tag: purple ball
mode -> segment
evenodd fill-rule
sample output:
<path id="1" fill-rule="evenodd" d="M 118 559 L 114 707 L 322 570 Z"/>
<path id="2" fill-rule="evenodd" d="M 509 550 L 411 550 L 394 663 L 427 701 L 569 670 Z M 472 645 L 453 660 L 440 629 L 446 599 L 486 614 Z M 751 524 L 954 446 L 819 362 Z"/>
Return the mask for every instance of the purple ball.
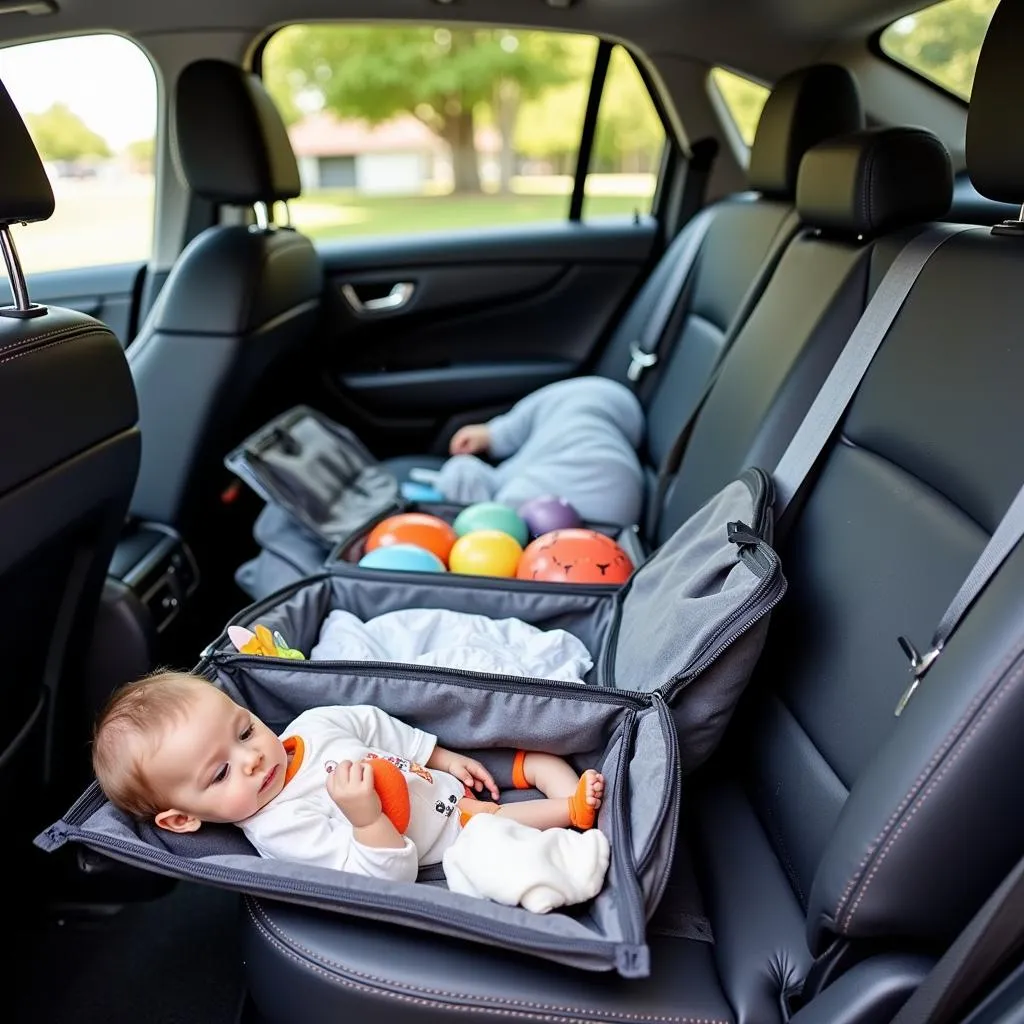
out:
<path id="1" fill-rule="evenodd" d="M 518 514 L 526 523 L 533 537 L 537 537 L 556 530 L 576 528 L 581 526 L 581 518 L 572 505 L 564 499 L 556 496 L 542 496 L 527 501 L 519 507 Z"/>

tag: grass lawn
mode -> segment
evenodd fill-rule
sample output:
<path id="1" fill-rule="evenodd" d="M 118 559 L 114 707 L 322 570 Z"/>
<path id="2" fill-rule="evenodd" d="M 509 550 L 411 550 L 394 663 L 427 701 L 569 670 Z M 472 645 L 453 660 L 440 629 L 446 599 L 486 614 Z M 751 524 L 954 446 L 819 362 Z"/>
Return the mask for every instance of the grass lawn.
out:
<path id="1" fill-rule="evenodd" d="M 373 235 L 423 232 L 564 220 L 568 215 L 569 197 L 565 195 L 515 195 L 375 197 L 354 196 L 350 193 L 322 191 L 292 202 L 290 206 L 295 225 L 311 237 L 321 239 Z M 650 207 L 650 196 L 600 196 L 588 196 L 584 208 L 584 217 L 647 212 Z"/>

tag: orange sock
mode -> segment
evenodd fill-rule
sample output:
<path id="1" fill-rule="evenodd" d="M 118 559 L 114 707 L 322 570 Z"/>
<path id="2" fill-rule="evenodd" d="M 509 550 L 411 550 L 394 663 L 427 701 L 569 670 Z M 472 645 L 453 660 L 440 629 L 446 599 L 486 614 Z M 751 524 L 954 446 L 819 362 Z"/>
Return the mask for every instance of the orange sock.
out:
<path id="1" fill-rule="evenodd" d="M 527 752 L 523 750 L 518 750 L 515 755 L 512 766 L 512 781 L 514 788 L 521 790 L 531 788 L 530 784 L 525 775 L 524 768 L 525 757 Z"/>
<path id="2" fill-rule="evenodd" d="M 586 803 L 586 776 L 584 775 L 579 782 L 575 794 L 568 798 L 569 817 L 571 823 L 575 828 L 585 831 L 594 827 L 598 810 Z"/>

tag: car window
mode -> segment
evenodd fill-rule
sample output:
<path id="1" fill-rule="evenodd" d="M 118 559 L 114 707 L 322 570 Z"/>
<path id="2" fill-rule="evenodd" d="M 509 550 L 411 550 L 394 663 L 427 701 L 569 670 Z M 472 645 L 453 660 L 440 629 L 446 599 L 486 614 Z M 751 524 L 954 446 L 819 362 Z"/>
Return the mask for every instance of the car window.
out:
<path id="1" fill-rule="evenodd" d="M 651 210 L 666 138 L 664 125 L 645 83 L 631 55 L 620 45 L 612 50 L 600 103 L 592 152 L 585 186 L 584 217 L 626 213 L 647 214 Z"/>
<path id="2" fill-rule="evenodd" d="M 770 92 L 768 87 L 736 73 L 720 67 L 716 67 L 711 70 L 709 77 L 710 86 L 721 101 L 742 141 L 748 148 L 752 145 L 760 116 Z"/>
<path id="3" fill-rule="evenodd" d="M 982 43 L 999 0 L 945 0 L 895 21 L 879 35 L 879 45 L 883 53 L 964 100 L 969 99 Z"/>
<path id="4" fill-rule="evenodd" d="M 26 273 L 149 260 L 152 249 L 155 200 L 153 158 L 157 113 L 156 79 L 150 60 L 136 44 L 119 35 L 104 34 L 56 39 L 12 46 L 0 50 L 0 77 L 25 120 L 53 186 L 57 209 L 49 220 L 15 232 L 15 242 Z"/>
<path id="5" fill-rule="evenodd" d="M 304 195 L 289 205 L 293 222 L 313 238 L 420 232 L 562 220 L 569 218 L 586 112 L 599 45 L 595 37 L 516 29 L 354 24 L 289 25 L 273 34 L 264 46 L 259 66 L 268 88 L 283 113 L 300 166 Z M 652 123 L 653 104 L 630 56 L 618 46 L 613 53 L 592 158 L 584 217 L 650 209 L 664 132 Z"/>

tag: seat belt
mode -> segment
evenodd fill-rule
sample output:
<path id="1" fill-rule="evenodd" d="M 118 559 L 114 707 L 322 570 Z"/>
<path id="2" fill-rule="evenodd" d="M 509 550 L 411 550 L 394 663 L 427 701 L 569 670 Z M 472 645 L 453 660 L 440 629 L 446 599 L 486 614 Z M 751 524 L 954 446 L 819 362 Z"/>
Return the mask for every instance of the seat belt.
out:
<path id="1" fill-rule="evenodd" d="M 890 1024 L 959 1024 L 984 992 L 984 986 L 991 983 L 1024 944 L 1024 860 L 1022 858 L 983 905 L 896 1015 Z"/>
<path id="2" fill-rule="evenodd" d="M 781 521 L 789 505 L 810 473 L 844 414 L 890 327 L 903 305 L 912 287 L 932 254 L 949 239 L 972 227 L 968 225 L 942 225 L 926 229 L 910 240 L 897 256 L 882 279 L 829 374 L 774 471 L 776 523 Z"/>
<path id="3" fill-rule="evenodd" d="M 718 141 L 708 137 L 693 144 L 686 174 L 681 205 L 683 231 L 687 238 L 650 314 L 643 327 L 641 336 L 630 345 L 630 362 L 626 375 L 631 384 L 637 385 L 645 372 L 659 362 L 659 347 L 663 340 L 666 329 L 692 271 L 716 210 L 714 206 L 702 209 L 706 188 L 718 149 Z"/>
<path id="4" fill-rule="evenodd" d="M 739 302 L 736 313 L 726 331 L 723 342 L 702 392 L 660 466 L 653 496 L 648 507 L 644 525 L 646 538 L 650 543 L 656 530 L 665 497 L 672 478 L 678 470 L 697 419 L 720 375 L 724 361 L 733 343 L 743 328 L 750 313 L 761 297 L 783 254 L 801 227 L 800 219 L 795 210 L 789 213 L 780 224 L 770 244 L 765 258 L 758 272 Z"/>

